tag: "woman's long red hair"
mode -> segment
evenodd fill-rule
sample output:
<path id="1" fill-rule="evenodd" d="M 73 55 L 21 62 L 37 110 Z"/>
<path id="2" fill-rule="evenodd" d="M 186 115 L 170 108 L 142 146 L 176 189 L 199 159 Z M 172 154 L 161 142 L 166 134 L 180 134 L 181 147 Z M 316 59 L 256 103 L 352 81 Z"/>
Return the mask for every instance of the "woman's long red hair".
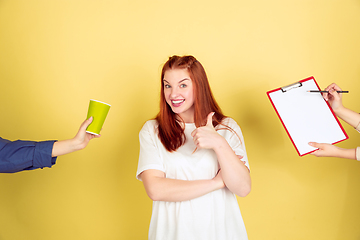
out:
<path id="1" fill-rule="evenodd" d="M 179 119 L 167 103 L 164 94 L 164 85 L 163 81 L 165 72 L 172 69 L 187 69 L 190 77 L 193 83 L 194 99 L 194 122 L 197 128 L 206 124 L 207 117 L 209 113 L 214 112 L 213 121 L 214 128 L 221 123 L 225 117 L 214 98 L 210 88 L 207 76 L 203 67 L 193 56 L 171 56 L 162 68 L 161 77 L 160 109 L 160 111 L 155 118 L 159 124 L 158 129 L 158 135 L 162 143 L 167 150 L 171 152 L 176 150 L 185 143 L 186 140 L 183 128 L 184 124 L 180 124 Z"/>

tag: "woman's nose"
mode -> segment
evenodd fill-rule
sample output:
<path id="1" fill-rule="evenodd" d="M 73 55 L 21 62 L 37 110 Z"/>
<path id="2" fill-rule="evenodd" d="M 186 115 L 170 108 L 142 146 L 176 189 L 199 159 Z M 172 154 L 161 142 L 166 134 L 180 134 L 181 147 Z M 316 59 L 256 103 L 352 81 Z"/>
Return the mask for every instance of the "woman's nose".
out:
<path id="1" fill-rule="evenodd" d="M 176 97 L 178 95 L 178 91 L 177 88 L 172 88 L 171 91 L 171 95 L 172 97 Z"/>

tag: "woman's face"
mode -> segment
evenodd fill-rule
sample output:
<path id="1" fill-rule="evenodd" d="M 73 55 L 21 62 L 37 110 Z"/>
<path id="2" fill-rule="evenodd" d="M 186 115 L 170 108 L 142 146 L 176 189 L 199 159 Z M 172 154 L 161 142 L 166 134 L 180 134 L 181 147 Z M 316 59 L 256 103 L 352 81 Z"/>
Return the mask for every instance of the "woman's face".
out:
<path id="1" fill-rule="evenodd" d="M 166 71 L 165 70 L 163 82 L 164 86 L 164 94 L 167 104 L 171 107 L 172 111 L 180 116 L 186 123 L 190 123 L 194 122 L 194 100 L 193 83 L 190 77 L 187 69 L 170 69 Z"/>

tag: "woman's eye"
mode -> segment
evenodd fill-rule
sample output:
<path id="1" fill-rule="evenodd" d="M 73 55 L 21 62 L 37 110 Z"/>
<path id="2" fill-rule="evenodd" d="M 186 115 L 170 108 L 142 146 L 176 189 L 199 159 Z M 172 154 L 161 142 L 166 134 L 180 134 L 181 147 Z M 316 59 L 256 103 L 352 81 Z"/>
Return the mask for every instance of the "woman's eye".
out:
<path id="1" fill-rule="evenodd" d="M 181 84 L 180 87 L 183 88 L 187 87 L 187 85 L 185 84 Z"/>
<path id="2" fill-rule="evenodd" d="M 166 84 L 163 86 L 166 88 L 170 88 L 170 85 Z"/>

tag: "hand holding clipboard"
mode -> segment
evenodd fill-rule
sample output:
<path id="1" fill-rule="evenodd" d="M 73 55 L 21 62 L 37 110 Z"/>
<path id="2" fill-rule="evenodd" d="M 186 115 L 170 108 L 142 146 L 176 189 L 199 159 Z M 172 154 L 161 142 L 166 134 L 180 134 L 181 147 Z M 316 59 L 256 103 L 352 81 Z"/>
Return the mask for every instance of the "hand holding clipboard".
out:
<path id="1" fill-rule="evenodd" d="M 320 93 L 309 93 L 310 90 L 316 90 L 320 91 L 320 89 L 314 78 L 310 77 L 290 85 L 276 89 L 267 92 L 268 97 L 293 144 L 297 151 L 300 157 L 317 150 L 317 148 L 311 146 L 307 143 L 314 142 L 326 143 L 333 144 L 348 139 L 347 135 L 336 116 L 328 104 L 324 99 Z"/>

